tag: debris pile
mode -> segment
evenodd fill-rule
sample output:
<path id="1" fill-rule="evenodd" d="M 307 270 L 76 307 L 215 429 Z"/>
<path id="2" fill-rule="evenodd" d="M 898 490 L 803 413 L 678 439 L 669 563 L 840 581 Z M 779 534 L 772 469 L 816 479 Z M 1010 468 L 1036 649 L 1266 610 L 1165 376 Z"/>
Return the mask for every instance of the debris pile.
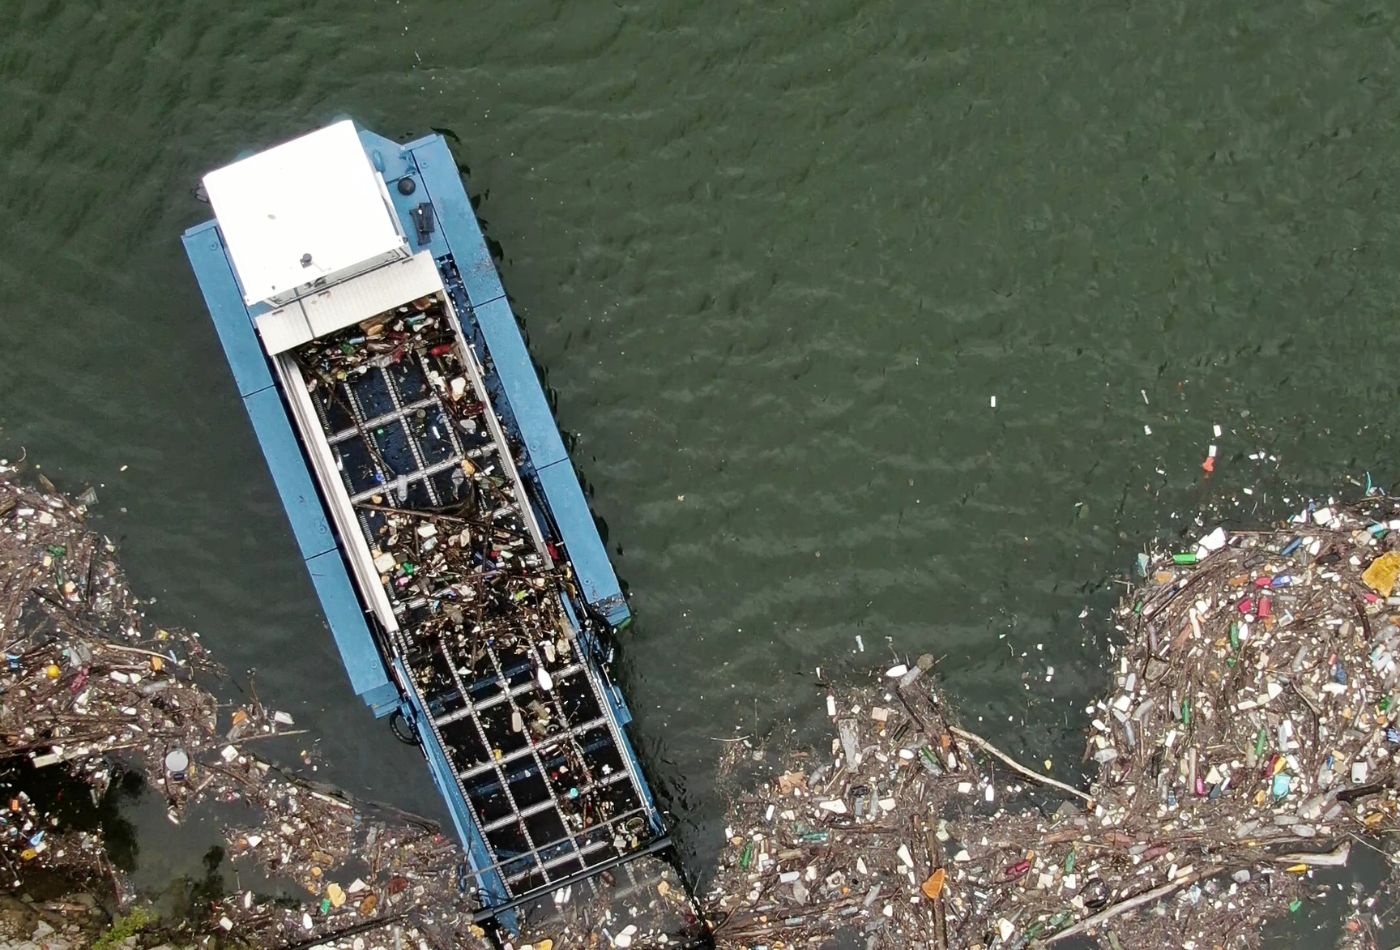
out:
<path id="1" fill-rule="evenodd" d="M 308 903 L 300 907 L 242 890 L 213 910 L 218 927 L 258 946 L 289 946 L 313 939 L 321 946 L 371 950 L 376 946 L 489 947 L 487 931 L 475 921 L 469 896 L 470 873 L 461 849 L 431 822 L 384 806 L 354 801 L 336 791 L 263 765 L 248 777 L 269 786 L 258 797 L 278 805 L 254 827 L 227 831 L 233 856 L 258 860 L 275 878 L 296 881 L 308 894 Z M 596 937 L 618 947 L 684 946 L 699 927 L 697 911 L 671 864 L 653 857 L 640 857 L 520 907 L 520 935 L 504 943 L 519 950 L 587 945 Z"/>
<path id="2" fill-rule="evenodd" d="M 484 930 L 474 924 L 465 895 L 466 867 L 458 843 L 442 835 L 434 823 L 386 807 L 357 802 L 334 790 L 259 763 L 243 777 L 248 793 L 264 804 L 254 827 L 230 827 L 227 832 L 232 857 L 257 861 L 274 879 L 294 882 L 306 892 L 306 904 L 297 906 L 242 890 L 212 910 L 218 927 L 258 946 L 293 945 L 309 939 L 329 941 L 342 931 L 360 938 L 364 947 L 378 929 L 391 941 L 396 928 L 399 939 L 428 946 L 487 946 Z"/>
<path id="3" fill-rule="evenodd" d="M 642 856 L 571 885 L 524 908 L 525 933 L 513 943 L 514 950 L 562 950 L 573 947 L 653 948 L 711 946 L 703 937 L 704 929 L 688 890 L 671 864 L 658 856 Z"/>
<path id="4" fill-rule="evenodd" d="M 509 452 L 476 373 L 468 371 L 441 297 L 435 295 L 301 347 L 296 355 L 330 438 L 387 595 L 411 631 L 412 676 L 425 695 L 455 688 L 459 674 L 447 654 L 463 654 L 474 672 L 492 650 L 500 656 L 533 656 L 536 642 L 546 662 L 567 666 L 574 649 L 559 606 L 560 582 L 568 565 L 555 565 L 553 550 L 539 541 L 516 495 Z M 547 709 L 540 709 L 541 722 L 548 723 Z"/>
<path id="5" fill-rule="evenodd" d="M 1311 871 L 1346 864 L 1353 844 L 1396 830 L 1400 801 L 1400 502 L 1371 494 L 1352 505 L 1311 506 L 1281 528 L 1255 532 L 1211 531 L 1188 549 L 1140 556 L 1141 580 L 1118 608 L 1115 690 L 1093 707 L 1086 756 L 1098 769 L 1088 790 L 1075 789 L 1029 768 L 956 723 L 931 675 L 932 657 L 890 669 L 883 684 L 826 700 L 837 732 L 830 760 L 814 766 L 798 755 L 759 792 L 737 797 L 729 815 L 729 842 L 708 904 L 722 945 L 780 947 L 840 935 L 870 946 L 1045 947 L 1076 936 L 1102 940 L 1106 946 L 1259 946 L 1264 921 L 1299 910 L 1318 890 Z M 1353 918 L 1347 938 L 1362 946 L 1370 927 Z"/>
<path id="6" fill-rule="evenodd" d="M 0 675 L 0 754 L 13 765 L 18 759 L 36 770 L 60 766 L 81 777 L 100 797 L 119 767 L 138 770 L 165 792 L 175 821 L 184 804 L 207 790 L 218 791 L 220 781 L 246 761 L 245 744 L 281 732 L 290 717 L 266 714 L 259 705 L 234 711 L 231 728 L 222 726 L 220 705 L 198 677 L 218 674 L 195 634 L 153 627 L 145 621 L 114 560 L 114 546 L 83 526 L 84 506 L 72 504 L 58 494 L 23 487 L 0 465 L 0 647 L 4 652 Z M 0 862 L 59 863 L 71 869 L 86 860 L 95 873 L 110 873 L 92 839 L 50 837 L 17 794 L 9 799 L 8 818 L 0 813 Z"/>

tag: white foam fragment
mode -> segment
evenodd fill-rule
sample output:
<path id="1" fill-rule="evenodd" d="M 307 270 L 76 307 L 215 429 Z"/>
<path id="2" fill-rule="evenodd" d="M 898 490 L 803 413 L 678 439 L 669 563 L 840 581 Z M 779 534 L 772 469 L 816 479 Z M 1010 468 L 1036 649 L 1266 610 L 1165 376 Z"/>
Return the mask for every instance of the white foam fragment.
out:
<path id="1" fill-rule="evenodd" d="M 1228 540 L 1228 534 L 1224 528 L 1219 526 L 1201 539 L 1200 545 L 1208 551 L 1213 552 L 1225 546 Z"/>

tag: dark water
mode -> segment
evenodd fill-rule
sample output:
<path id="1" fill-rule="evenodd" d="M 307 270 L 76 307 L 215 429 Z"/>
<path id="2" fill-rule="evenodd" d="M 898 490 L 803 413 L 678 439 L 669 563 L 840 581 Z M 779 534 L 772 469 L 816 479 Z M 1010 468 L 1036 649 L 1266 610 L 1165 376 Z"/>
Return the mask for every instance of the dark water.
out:
<path id="1" fill-rule="evenodd" d="M 259 692 L 319 732 L 330 778 L 360 792 L 436 814 L 436 798 L 414 753 L 371 724 L 345 684 L 177 238 L 206 212 L 189 194 L 202 171 L 346 113 L 390 136 L 450 129 L 524 323 L 639 616 L 621 665 L 642 746 L 698 871 L 718 841 L 712 773 L 719 737 L 820 724 L 815 666 L 856 677 L 898 653 L 936 652 L 962 708 L 997 741 L 1073 775 L 1085 702 L 1101 691 L 1112 581 L 1147 539 L 1183 531 L 1202 509 L 1245 521 L 1274 517 L 1369 470 L 1384 485 L 1396 476 L 1393 432 L 1400 423 L 1394 321 L 1400 238 L 1397 8 L 1377 2 L 1274 4 L 873 2 L 800 4 L 358 2 L 135 3 L 9 0 L 0 7 L 0 445 L 26 448 L 62 486 L 102 483 L 99 526 L 123 543 L 125 562 L 161 622 L 194 625 L 233 670 L 257 668 Z M 138 808 L 141 879 L 201 873 L 201 853 Z M 1299 930 L 1306 945 L 1336 922 L 1321 912 Z M 1222 456 L 1212 479 L 1198 467 L 1212 441 Z"/>

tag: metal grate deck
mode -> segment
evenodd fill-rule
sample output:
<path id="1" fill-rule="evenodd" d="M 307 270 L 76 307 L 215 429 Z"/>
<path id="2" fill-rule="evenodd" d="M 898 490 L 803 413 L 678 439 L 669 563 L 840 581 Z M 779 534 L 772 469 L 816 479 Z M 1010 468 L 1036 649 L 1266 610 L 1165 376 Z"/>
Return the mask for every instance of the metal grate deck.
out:
<path id="1" fill-rule="evenodd" d="M 510 446 L 488 399 L 480 366 L 462 339 L 446 301 L 438 295 L 302 346 L 294 355 L 399 625 L 391 640 L 430 719 L 427 725 L 451 762 L 459 789 L 489 849 L 492 865 L 475 871 L 499 870 L 508 893 L 481 895 L 487 906 L 521 897 L 643 847 L 652 835 L 653 812 L 604 691 L 606 687 L 570 615 L 572 576 L 568 561 L 557 562 L 523 487 Z"/>

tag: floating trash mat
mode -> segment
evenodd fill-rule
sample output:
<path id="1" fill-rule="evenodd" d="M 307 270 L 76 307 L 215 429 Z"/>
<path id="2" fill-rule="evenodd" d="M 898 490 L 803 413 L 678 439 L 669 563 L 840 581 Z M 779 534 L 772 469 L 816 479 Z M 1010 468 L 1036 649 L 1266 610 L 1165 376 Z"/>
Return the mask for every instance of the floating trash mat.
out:
<path id="1" fill-rule="evenodd" d="M 760 790 L 738 789 L 728 819 L 728 844 L 707 903 L 722 946 L 793 946 L 837 936 L 866 947 L 1047 947 L 1075 937 L 1106 947 L 1261 947 L 1264 922 L 1300 911 L 1321 892 L 1315 870 L 1346 865 L 1354 846 L 1387 850 L 1385 835 L 1397 828 L 1400 696 L 1400 504 L 1375 494 L 1355 503 L 1312 506 L 1279 528 L 1261 531 L 1213 530 L 1186 549 L 1143 555 L 1139 579 L 1116 610 L 1112 694 L 1090 707 L 1086 756 L 1098 773 L 1089 789 L 1076 789 L 1025 765 L 958 723 L 933 676 L 932 658 L 892 669 L 878 686 L 833 693 L 827 701 L 835 732 L 830 757 L 795 753 L 769 772 Z M 1373 922 L 1356 917 L 1338 934 L 1362 946 Z"/>

